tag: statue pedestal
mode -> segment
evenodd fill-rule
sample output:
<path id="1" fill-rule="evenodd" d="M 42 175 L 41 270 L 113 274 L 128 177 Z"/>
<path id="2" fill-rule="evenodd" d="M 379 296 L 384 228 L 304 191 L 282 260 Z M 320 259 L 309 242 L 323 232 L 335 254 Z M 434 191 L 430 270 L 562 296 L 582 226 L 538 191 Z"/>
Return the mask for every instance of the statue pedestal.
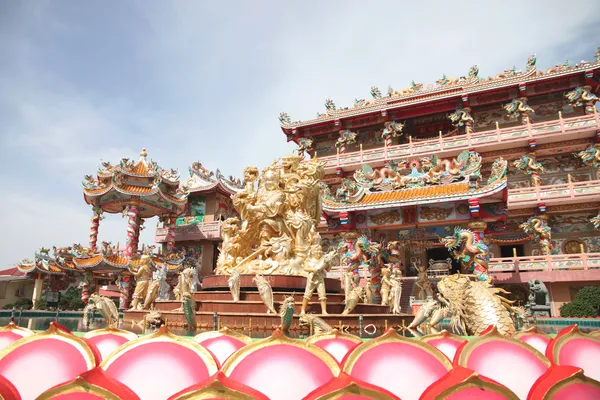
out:
<path id="1" fill-rule="evenodd" d="M 225 326 L 253 337 L 268 337 L 281 322 L 281 317 L 277 314 L 267 314 L 265 306 L 252 279 L 255 275 L 241 275 L 240 301 L 234 302 L 228 286 L 228 276 L 214 275 L 203 278 L 202 290 L 193 293 L 196 304 L 196 312 L 197 332 L 211 330 Z M 351 315 L 342 315 L 344 308 L 344 295 L 341 291 L 341 282 L 336 279 L 326 279 L 327 295 L 327 310 L 330 315 L 320 315 L 321 307 L 317 293 L 313 294 L 308 304 L 307 312 L 316 314 L 334 328 L 365 337 L 372 337 L 367 333 L 376 328 L 376 336 L 382 334 L 386 327 L 409 326 L 415 316 L 406 314 L 392 315 L 388 306 L 365 304 L 358 304 Z M 275 307 L 277 310 L 286 297 L 294 296 L 296 313 L 300 312 L 307 278 L 299 276 L 265 275 L 272 287 Z M 156 301 L 156 310 L 160 312 L 169 327 L 182 328 L 186 322 L 183 311 L 174 311 L 181 306 L 181 302 L 170 300 L 168 301 Z M 290 329 L 292 337 L 309 334 L 308 327 L 300 327 L 297 314 Z M 124 312 L 124 321 L 137 322 L 142 320 L 147 311 L 128 311 Z M 137 326 L 132 326 L 131 330 L 138 330 Z M 372 325 L 364 330 L 368 325 Z"/>
<path id="2" fill-rule="evenodd" d="M 306 285 L 306 278 L 301 276 L 283 275 L 263 275 L 269 282 L 274 291 L 287 291 L 304 293 Z M 202 291 L 229 290 L 228 282 L 229 276 L 223 275 L 213 275 L 202 278 Z M 256 291 L 256 285 L 253 281 L 254 275 L 240 275 L 240 290 L 245 290 Z M 341 281 L 337 279 L 325 278 L 326 289 L 328 293 L 341 293 Z"/>

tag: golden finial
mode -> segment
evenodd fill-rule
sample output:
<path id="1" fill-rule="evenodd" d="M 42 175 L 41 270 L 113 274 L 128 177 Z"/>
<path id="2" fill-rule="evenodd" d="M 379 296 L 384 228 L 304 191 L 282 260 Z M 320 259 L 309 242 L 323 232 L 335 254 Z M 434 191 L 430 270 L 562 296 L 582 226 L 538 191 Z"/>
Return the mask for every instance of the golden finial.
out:
<path id="1" fill-rule="evenodd" d="M 146 148 L 142 148 L 142 152 L 141 150 L 140 155 L 142 157 L 146 157 L 147 155 L 147 153 Z"/>

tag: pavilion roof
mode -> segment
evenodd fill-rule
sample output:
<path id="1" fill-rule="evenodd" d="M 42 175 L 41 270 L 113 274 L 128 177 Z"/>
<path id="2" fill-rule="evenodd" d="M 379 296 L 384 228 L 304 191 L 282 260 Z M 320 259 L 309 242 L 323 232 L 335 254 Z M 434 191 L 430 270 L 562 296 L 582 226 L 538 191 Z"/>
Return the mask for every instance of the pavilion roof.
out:
<path id="1" fill-rule="evenodd" d="M 134 161 L 124 157 L 119 163 L 114 165 L 109 162 L 103 162 L 95 178 L 90 175 L 86 175 L 83 182 L 84 197 L 87 203 L 97 207 L 108 213 L 120 213 L 133 199 L 143 202 L 140 213 L 143 218 L 166 214 L 179 214 L 184 210 L 188 193 L 180 187 L 178 172 L 172 169 L 168 170 L 161 168 L 156 162 L 147 159 L 147 152 L 143 149 L 138 160 Z"/>
<path id="2" fill-rule="evenodd" d="M 426 103 L 436 100 L 460 96 L 528 83 L 540 81 L 578 74 L 588 71 L 600 69 L 600 47 L 593 62 L 582 61 L 579 65 L 573 66 L 567 63 L 549 68 L 544 72 L 537 70 L 535 65 L 536 61 L 535 56 L 530 56 L 525 72 L 520 72 L 514 68 L 498 74 L 494 77 L 482 78 L 478 76 L 478 66 L 472 66 L 467 76 L 454 79 L 444 76 L 434 84 L 424 86 L 413 82 L 409 88 L 399 91 L 389 90 L 387 95 L 381 95 L 376 87 L 371 88 L 372 99 L 366 100 L 355 100 L 355 107 L 336 108 L 334 103 L 330 100 L 326 101 L 326 114 L 320 114 L 315 118 L 303 121 L 292 121 L 286 113 L 280 113 L 280 121 L 282 130 L 287 134 L 296 129 L 333 122 L 340 119 L 405 107 L 409 107 L 417 104 Z"/>
<path id="3" fill-rule="evenodd" d="M 77 266 L 73 263 L 73 259 L 70 253 L 70 248 L 59 248 L 53 247 L 53 255 L 50 255 L 50 249 L 41 248 L 40 250 L 35 252 L 33 260 L 25 259 L 18 263 L 16 268 L 21 272 L 26 274 L 31 273 L 38 272 L 47 274 L 62 275 L 68 272 L 78 271 Z"/>
<path id="4" fill-rule="evenodd" d="M 492 168 L 492 173 L 484 186 L 477 186 L 467 180 L 453 183 L 421 186 L 396 190 L 372 191 L 368 188 L 362 187 L 345 201 L 341 201 L 326 191 L 322 192 L 322 208 L 324 212 L 333 214 L 341 212 L 393 208 L 444 202 L 454 202 L 464 200 L 485 198 L 501 192 L 506 188 L 507 184 L 506 170 L 507 164 L 506 160 L 498 159 Z"/>
<path id="5" fill-rule="evenodd" d="M 241 180 L 232 176 L 225 178 L 218 169 L 214 172 L 210 171 L 203 166 L 201 162 L 197 161 L 190 166 L 189 171 L 190 177 L 182 183 L 182 187 L 188 192 L 206 192 L 219 190 L 230 195 L 239 192 L 243 187 Z"/>
<path id="6" fill-rule="evenodd" d="M 73 262 L 79 269 L 87 271 L 112 272 L 126 271 L 131 266 L 135 268 L 140 265 L 140 254 L 136 254 L 130 261 L 125 257 L 123 250 L 112 247 L 108 243 L 108 246 L 104 247 L 99 251 L 90 251 L 90 249 L 77 245 L 74 246 L 73 257 Z M 166 263 L 169 274 L 179 271 L 183 265 L 184 257 L 178 254 L 168 256 L 164 256 L 160 254 L 150 254 L 152 263 L 158 267 L 162 267 Z M 142 254 L 146 251 L 142 249 Z"/>

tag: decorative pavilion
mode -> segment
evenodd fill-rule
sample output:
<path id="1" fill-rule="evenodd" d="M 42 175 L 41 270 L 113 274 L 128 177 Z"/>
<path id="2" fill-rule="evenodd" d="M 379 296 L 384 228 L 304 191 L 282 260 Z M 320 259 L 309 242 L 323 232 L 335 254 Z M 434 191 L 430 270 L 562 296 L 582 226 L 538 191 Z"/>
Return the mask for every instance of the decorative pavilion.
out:
<path id="1" fill-rule="evenodd" d="M 478 66 L 472 66 L 464 77 L 451 78 L 445 75 L 434 84 L 412 83 L 403 90 L 370 88 L 371 99 L 356 99 L 351 107 L 339 107 L 330 99 L 325 100 L 325 112 L 305 121 L 293 121 L 286 112 L 280 115 L 281 128 L 287 139 L 298 144 L 298 153 L 320 158 L 326 169 L 322 188 L 323 216 L 320 228 L 325 248 L 335 248 L 362 233 L 372 241 L 395 244 L 394 262 L 409 278 L 425 267 L 431 277 L 462 268 L 440 241 L 458 227 L 470 228 L 489 250 L 489 270 L 496 285 L 505 286 L 522 305 L 528 301 L 528 282 L 545 284 L 552 303 L 552 313 L 557 314 L 560 305 L 571 300 L 579 287 L 600 281 L 600 217 L 596 216 L 600 208 L 600 119 L 595 104 L 600 93 L 600 48 L 592 60 L 573 65 L 569 61 L 540 72 L 532 55 L 522 71 L 514 67 L 491 77 L 480 76 Z M 408 278 L 403 293 L 403 309 L 417 290 Z M 344 268 L 340 268 L 330 276 L 338 276 Z M 368 277 L 367 269 L 359 272 Z"/>
<path id="2" fill-rule="evenodd" d="M 187 203 L 187 192 L 179 187 L 178 174 L 176 170 L 163 169 L 156 162 L 147 159 L 147 151 L 143 149 L 137 161 L 124 158 L 117 164 L 103 162 L 95 177 L 86 174 L 83 182 L 84 198 L 87 204 L 91 204 L 93 215 L 91 219 L 90 240 L 88 247 L 76 244 L 50 259 L 46 253 L 36 253 L 35 262 L 25 261 L 19 264 L 19 269 L 24 272 L 37 274 L 36 287 L 34 291 L 34 302 L 41 295 L 42 279 L 43 275 L 63 274 L 67 271 L 76 271 L 84 275 L 82 295 L 84 302 L 95 289 L 97 279 L 109 279 L 117 274 L 121 294 L 120 305 L 122 309 L 128 307 L 132 289 L 129 267 L 138 264 L 141 252 L 150 253 L 153 264 L 162 267 L 163 263 L 167 263 L 169 272 L 177 272 L 183 264 L 183 257 L 175 252 L 173 241 L 168 245 L 166 254 L 152 254 L 154 246 L 139 250 L 139 235 L 145 218 L 159 217 L 166 222 L 168 229 L 174 230 L 177 217 L 184 211 Z M 98 232 L 103 213 L 120 214 L 128 218 L 126 244 L 124 250 L 107 242 L 103 242 L 101 246 L 97 245 Z"/>
<path id="3" fill-rule="evenodd" d="M 170 229 L 165 220 L 162 227 L 157 228 L 156 232 L 155 241 L 167 248 L 171 242 L 177 251 L 184 252 L 191 265 L 195 265 L 200 275 L 209 275 L 214 269 L 222 241 L 221 232 L 221 223 L 228 218 L 237 216 L 237 212 L 234 208 L 230 197 L 242 189 L 242 183 L 239 178 L 225 177 L 218 169 L 214 172 L 204 167 L 201 162 L 195 161 L 189 168 L 189 178 L 182 182 L 181 186 L 188 194 L 187 205 L 184 211 L 175 221 L 175 229 Z"/>

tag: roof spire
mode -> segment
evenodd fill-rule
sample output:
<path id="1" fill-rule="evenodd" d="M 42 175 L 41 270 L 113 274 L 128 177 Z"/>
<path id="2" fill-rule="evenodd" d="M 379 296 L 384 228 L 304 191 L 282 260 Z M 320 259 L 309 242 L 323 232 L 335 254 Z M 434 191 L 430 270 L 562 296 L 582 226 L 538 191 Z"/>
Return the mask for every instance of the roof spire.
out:
<path id="1" fill-rule="evenodd" d="M 142 148 L 142 151 L 140 152 L 140 156 L 145 158 L 147 155 L 147 153 L 146 148 Z"/>

